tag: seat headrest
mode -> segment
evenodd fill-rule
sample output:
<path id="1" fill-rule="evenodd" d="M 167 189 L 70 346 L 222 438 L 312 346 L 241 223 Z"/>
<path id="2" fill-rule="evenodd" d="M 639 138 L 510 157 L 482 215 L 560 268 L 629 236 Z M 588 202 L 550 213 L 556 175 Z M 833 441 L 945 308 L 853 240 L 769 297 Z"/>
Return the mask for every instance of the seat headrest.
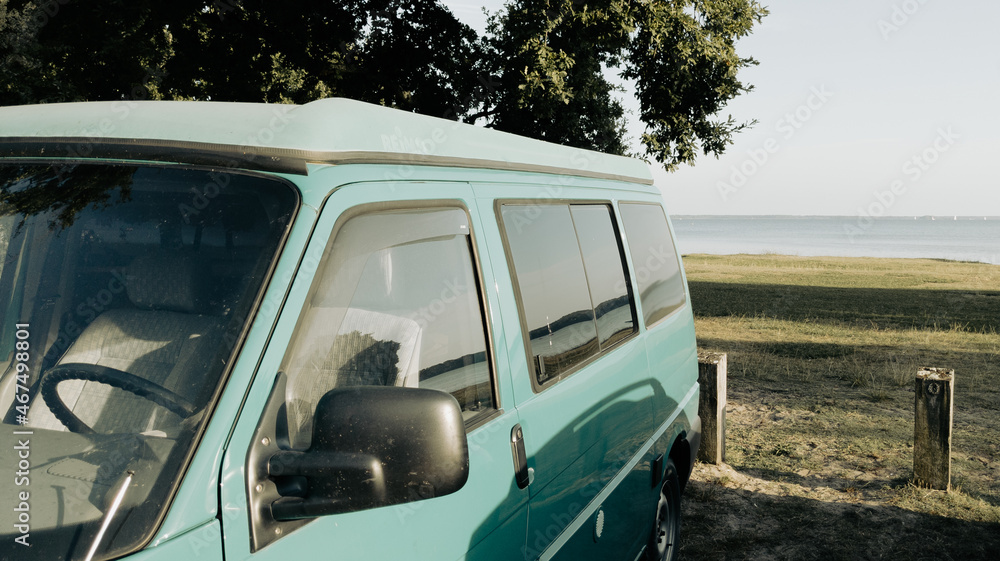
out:
<path id="1" fill-rule="evenodd" d="M 156 251 L 136 257 L 125 269 L 124 274 L 127 295 L 134 306 L 141 309 L 174 311 L 188 313 L 199 312 L 205 290 L 206 280 L 204 264 L 194 256 L 179 252 Z"/>

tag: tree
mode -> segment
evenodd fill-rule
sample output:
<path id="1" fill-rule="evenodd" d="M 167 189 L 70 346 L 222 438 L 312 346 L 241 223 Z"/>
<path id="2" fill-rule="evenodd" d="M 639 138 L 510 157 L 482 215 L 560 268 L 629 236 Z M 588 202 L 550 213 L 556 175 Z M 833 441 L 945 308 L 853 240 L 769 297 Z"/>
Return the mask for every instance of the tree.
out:
<path id="1" fill-rule="evenodd" d="M 488 108 L 479 115 L 497 129 L 623 154 L 622 125 L 624 111 L 612 95 L 613 88 L 604 75 L 605 69 L 619 69 L 623 77 L 635 80 L 641 120 L 648 128 L 642 139 L 646 153 L 670 169 L 695 160 L 699 148 L 706 154 L 720 155 L 736 133 L 753 124 L 715 117 L 728 101 L 753 88 L 738 79 L 738 71 L 757 62 L 737 55 L 734 44 L 768 13 L 754 0 L 675 0 L 659 1 L 601 0 L 585 3 L 580 0 L 515 0 L 491 22 L 492 69 L 502 78 Z"/>
<path id="2" fill-rule="evenodd" d="M 346 0 L 304 3 L 296 6 L 265 0 L 112 0 L 98 3 L 79 0 L 44 0 L 38 4 L 25 0 L 0 1 L 0 60 L 22 62 L 18 65 L 4 64 L 0 104 L 93 100 L 142 99 L 204 99 L 253 102 L 303 102 L 336 95 L 452 118 L 467 112 L 473 101 L 474 69 L 480 56 L 475 33 L 434 0 Z"/>
<path id="3" fill-rule="evenodd" d="M 27 76 L 34 75 L 38 82 L 45 81 L 38 55 L 38 44 L 36 38 L 40 25 L 32 16 L 34 12 L 34 6 L 21 7 L 9 6 L 7 0 L 0 0 L 0 98 L 7 104 L 24 104 L 38 102 L 38 97 L 35 93 L 36 81 L 24 80 Z"/>
<path id="4" fill-rule="evenodd" d="M 738 75 L 739 69 L 758 64 L 752 57 L 739 57 L 735 48 L 736 41 L 750 33 L 754 24 L 759 22 L 768 13 L 758 2 L 751 0 L 733 0 L 725 2 L 710 0 L 675 0 L 667 2 L 640 3 L 638 14 L 638 33 L 629 48 L 624 76 L 636 81 L 642 121 L 650 128 L 642 139 L 648 153 L 669 169 L 675 169 L 678 163 L 693 163 L 699 145 L 705 154 L 720 155 L 731 142 L 732 136 L 754 123 L 736 123 L 731 116 L 722 121 L 715 117 L 731 99 L 751 91 L 753 87 L 740 81 Z"/>
<path id="5" fill-rule="evenodd" d="M 369 30 L 358 43 L 350 80 L 342 88 L 348 97 L 436 116 L 455 119 L 468 113 L 476 101 L 479 65 L 483 54 L 475 31 L 457 20 L 452 13 L 435 0 L 375 0 L 368 6 L 366 26 Z"/>
<path id="6" fill-rule="evenodd" d="M 517 0 L 507 5 L 506 11 L 491 18 L 487 43 L 489 49 L 488 71 L 497 78 L 494 89 L 486 92 L 483 111 L 473 117 L 486 119 L 487 125 L 505 131 L 568 145 L 594 149 L 620 154 L 626 151 L 624 135 L 624 109 L 614 96 L 615 87 L 605 78 L 602 68 L 618 64 L 620 55 L 628 43 L 634 17 L 628 2 L 604 2 L 596 8 L 589 5 L 576 6 L 572 1 Z"/>
<path id="7" fill-rule="evenodd" d="M 249 102 L 302 103 L 340 93 L 337 88 L 344 80 L 365 20 L 363 1 L 313 2 L 290 9 L 287 4 L 263 0 L 221 0 L 209 4 L 197 2 L 176 14 L 169 26 L 172 53 L 163 66 L 163 91 L 167 98 Z"/>
<path id="8" fill-rule="evenodd" d="M 135 97 L 133 90 L 147 91 L 151 80 L 166 54 L 168 46 L 165 29 L 154 3 L 123 0 L 108 0 L 97 6 L 90 2 L 63 0 L 44 0 L 38 3 L 17 0 L 4 3 L 7 17 L 0 19 L 0 29 L 20 35 L 14 40 L 0 42 L 0 56 L 5 62 L 1 103 L 75 101 L 89 99 L 118 99 Z"/>
<path id="9" fill-rule="evenodd" d="M 331 0 L 291 5 L 267 0 L 106 0 L 100 3 L 81 0 L 0 0 L 0 104 L 123 99 L 188 99 L 300 103 L 331 96 L 343 96 L 427 114 L 466 121 L 558 143 L 616 153 L 626 153 L 624 92 L 609 79 L 615 72 L 635 82 L 640 118 L 647 128 L 641 139 L 646 153 L 670 169 L 695 160 L 698 153 L 721 155 L 735 134 L 752 124 L 717 117 L 728 101 L 753 89 L 739 80 L 738 71 L 757 62 L 737 55 L 734 44 L 768 13 L 754 0 L 511 0 L 491 21 L 486 37 L 479 37 L 435 0 Z"/>

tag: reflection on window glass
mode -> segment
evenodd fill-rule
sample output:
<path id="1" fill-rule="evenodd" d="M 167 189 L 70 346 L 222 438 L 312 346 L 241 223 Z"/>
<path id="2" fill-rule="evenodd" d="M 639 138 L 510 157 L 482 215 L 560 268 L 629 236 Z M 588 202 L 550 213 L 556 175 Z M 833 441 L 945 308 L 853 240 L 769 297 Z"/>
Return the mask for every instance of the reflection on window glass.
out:
<path id="1" fill-rule="evenodd" d="M 605 205 L 572 205 L 571 210 L 592 298 L 601 348 L 606 348 L 623 339 L 633 332 L 635 325 L 628 287 L 624 272 L 623 259 L 618 238 L 615 234 L 609 207 Z"/>
<path id="2" fill-rule="evenodd" d="M 8 215 L 0 218 L 0 256 L 8 256 L 8 248 L 15 219 L 14 215 Z M 8 259 L 4 258 L 0 260 L 0 275 L 2 275 L 3 269 Z"/>
<path id="3" fill-rule="evenodd" d="M 685 292 L 678 259 L 663 210 L 658 205 L 646 204 L 621 204 L 621 212 L 637 282 L 645 325 L 649 327 L 685 304 Z"/>
<path id="4" fill-rule="evenodd" d="M 0 163 L 0 353 L 9 366 L 0 375 L 0 411 L 3 435 L 22 430 L 30 435 L 30 549 L 14 540 L 22 535 L 10 521 L 11 508 L 0 516 L 0 559 L 115 560 L 140 549 L 154 534 L 207 420 L 243 333 L 248 329 L 263 285 L 299 202 L 290 184 L 232 170 L 221 173 L 174 166 L 19 163 Z M 18 466 L 17 451 L 5 441 L 0 450 L 0 471 L 7 482 Z"/>
<path id="5" fill-rule="evenodd" d="M 504 204 L 502 211 L 509 249 L 513 259 L 538 383 L 542 384 L 570 369 L 576 364 L 598 353 L 599 347 L 591 302 L 580 252 L 568 206 L 564 205 L 517 206 Z"/>
<path id="6" fill-rule="evenodd" d="M 294 447 L 307 446 L 316 403 L 331 388 L 356 385 L 382 385 L 429 388 L 447 392 L 457 398 L 467 419 L 494 407 L 483 318 L 470 247 L 468 216 L 460 208 L 379 212 L 351 218 L 337 233 L 327 258 L 321 265 L 282 369 L 289 376 L 287 399 Z"/>
<path id="7" fill-rule="evenodd" d="M 632 307 L 627 290 L 620 248 L 607 205 L 536 204 L 532 205 L 505 204 L 501 209 L 508 250 L 513 262 L 523 315 L 527 329 L 532 362 L 538 384 L 549 383 L 633 332 Z"/>

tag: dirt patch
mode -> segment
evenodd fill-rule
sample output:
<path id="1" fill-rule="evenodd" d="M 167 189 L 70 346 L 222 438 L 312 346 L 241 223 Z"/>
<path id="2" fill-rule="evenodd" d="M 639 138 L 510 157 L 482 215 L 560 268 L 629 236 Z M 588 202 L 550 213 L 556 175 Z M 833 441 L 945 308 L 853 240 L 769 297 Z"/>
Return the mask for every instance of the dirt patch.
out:
<path id="1" fill-rule="evenodd" d="M 867 446 L 835 436 L 850 417 L 876 431 L 898 432 L 891 427 L 877 426 L 873 421 L 876 415 L 885 420 L 900 414 L 895 408 L 862 400 L 854 407 L 847 406 L 850 392 L 818 399 L 813 408 L 795 408 L 795 396 L 765 391 L 735 391 L 730 394 L 726 417 L 730 432 L 727 450 L 728 465 L 697 464 L 684 496 L 682 558 L 686 560 L 796 560 L 995 559 L 1000 549 L 1000 509 L 985 497 L 974 498 L 958 490 L 951 493 L 918 489 L 911 484 L 912 468 L 903 457 L 909 455 L 912 444 Z M 992 456 L 979 455 L 970 460 L 978 463 L 977 473 L 994 478 L 1000 474 Z M 830 431 L 827 438 L 815 431 Z"/>

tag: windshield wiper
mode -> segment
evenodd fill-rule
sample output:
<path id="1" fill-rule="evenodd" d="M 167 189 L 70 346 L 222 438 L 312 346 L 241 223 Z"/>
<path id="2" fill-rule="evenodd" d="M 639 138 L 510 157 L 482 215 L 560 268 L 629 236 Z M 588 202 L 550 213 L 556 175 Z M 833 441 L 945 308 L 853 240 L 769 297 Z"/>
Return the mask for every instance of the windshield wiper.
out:
<path id="1" fill-rule="evenodd" d="M 120 507 L 129 486 L 135 473 L 131 470 L 127 470 L 126 475 L 119 488 L 108 510 L 105 514 L 102 524 L 95 538 L 84 561 L 92 561 L 98 547 L 112 520 Z"/>

